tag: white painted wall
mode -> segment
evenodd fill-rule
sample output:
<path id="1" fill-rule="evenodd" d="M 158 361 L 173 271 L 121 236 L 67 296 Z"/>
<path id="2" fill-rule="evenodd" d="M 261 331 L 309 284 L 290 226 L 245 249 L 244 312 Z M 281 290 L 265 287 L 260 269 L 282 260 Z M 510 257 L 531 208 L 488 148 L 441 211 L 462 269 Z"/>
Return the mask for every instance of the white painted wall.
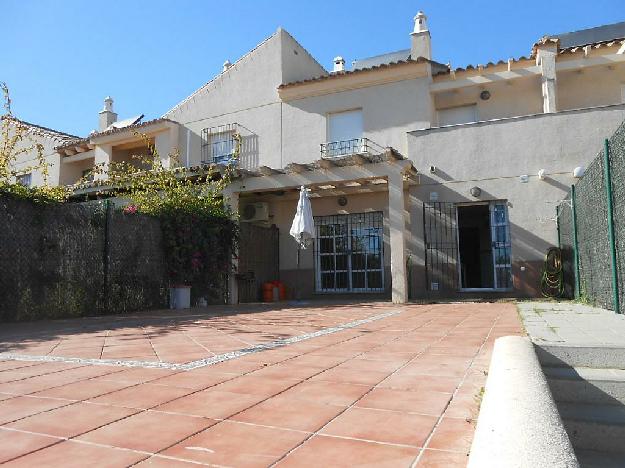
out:
<path id="1" fill-rule="evenodd" d="M 608 107 L 539 115 L 413 132 L 409 134 L 409 157 L 421 172 L 420 185 L 412 189 L 411 222 L 414 229 L 412 251 L 420 269 L 424 264 L 422 203 L 428 201 L 432 192 L 436 192 L 440 202 L 466 203 L 490 200 L 508 200 L 511 226 L 513 273 L 518 284 L 536 284 L 546 249 L 557 244 L 557 232 L 554 217 L 557 203 L 567 196 L 569 188 L 575 181 L 571 172 L 577 166 L 587 166 L 601 149 L 605 138 L 612 134 L 625 118 L 625 104 Z M 482 196 L 475 198 L 470 195 L 470 189 L 476 186 L 482 190 Z M 537 174 L 543 168 L 547 175 L 546 180 L 539 180 Z M 520 175 L 529 175 L 529 183 L 520 183 Z M 431 165 L 436 165 L 436 174 L 431 174 L 426 169 Z M 527 267 L 525 272 L 520 271 L 521 266 Z M 419 286 L 423 287 L 424 281 L 420 279 Z"/>
<path id="2" fill-rule="evenodd" d="M 402 152 L 406 151 L 406 132 L 421 128 L 428 128 L 432 119 L 428 86 L 429 78 L 425 77 L 324 95 L 294 100 L 283 104 L 283 165 L 293 162 L 311 162 L 320 159 L 320 144 L 328 141 L 327 119 L 329 114 L 358 108 L 362 109 L 363 123 L 363 136 L 384 147 L 391 146 Z"/>

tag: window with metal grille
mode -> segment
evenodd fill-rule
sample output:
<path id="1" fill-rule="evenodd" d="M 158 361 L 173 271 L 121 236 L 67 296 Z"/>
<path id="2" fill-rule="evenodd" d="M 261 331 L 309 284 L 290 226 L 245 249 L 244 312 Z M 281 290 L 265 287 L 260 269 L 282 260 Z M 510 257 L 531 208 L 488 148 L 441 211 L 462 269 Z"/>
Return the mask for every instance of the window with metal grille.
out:
<path id="1" fill-rule="evenodd" d="M 17 176 L 16 179 L 17 183 L 22 185 L 26 187 L 30 187 L 32 182 L 32 175 L 31 173 L 27 173 Z"/>
<path id="2" fill-rule="evenodd" d="M 233 123 L 204 129 L 202 131 L 202 164 L 229 164 L 234 162 L 234 153 L 236 149 L 236 143 L 234 135 L 237 131 L 237 124 Z"/>
<path id="3" fill-rule="evenodd" d="M 315 264 L 316 292 L 380 292 L 384 290 L 383 233 L 383 212 L 371 212 L 342 215 L 320 216 L 315 217 L 316 236 L 315 241 Z"/>

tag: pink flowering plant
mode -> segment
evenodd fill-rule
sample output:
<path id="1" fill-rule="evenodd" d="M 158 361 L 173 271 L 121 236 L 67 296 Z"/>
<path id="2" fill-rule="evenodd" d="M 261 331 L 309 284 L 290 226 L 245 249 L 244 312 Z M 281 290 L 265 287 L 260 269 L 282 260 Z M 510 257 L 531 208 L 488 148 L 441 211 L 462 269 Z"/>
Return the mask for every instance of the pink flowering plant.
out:
<path id="1" fill-rule="evenodd" d="M 106 170 L 107 185 L 115 187 L 116 194 L 131 201 L 123 209 L 124 215 L 147 215 L 159 218 L 161 227 L 163 247 L 170 284 L 174 286 L 191 285 L 194 297 L 218 298 L 223 291 L 224 281 L 231 268 L 231 256 L 235 249 L 238 237 L 238 231 L 232 215 L 223 202 L 222 192 L 232 178 L 233 166 L 228 166 L 221 175 L 211 167 L 193 170 L 180 166 L 178 153 L 169 154 L 169 167 L 164 167 L 160 156 L 148 136 L 136 133 L 144 139 L 148 149 L 147 154 L 134 156 L 132 162 L 112 163 Z M 92 173 L 97 173 L 104 169 L 96 167 Z M 238 155 L 238 144 L 234 155 Z"/>

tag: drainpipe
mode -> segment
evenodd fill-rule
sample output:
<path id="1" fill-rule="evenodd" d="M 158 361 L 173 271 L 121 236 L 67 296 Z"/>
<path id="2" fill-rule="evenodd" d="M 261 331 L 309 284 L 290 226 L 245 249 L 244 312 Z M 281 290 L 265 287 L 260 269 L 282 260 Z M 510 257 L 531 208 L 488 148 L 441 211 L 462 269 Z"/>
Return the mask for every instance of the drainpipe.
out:
<path id="1" fill-rule="evenodd" d="M 608 233 L 610 248 L 612 272 L 612 287 L 614 311 L 620 313 L 618 282 L 617 259 L 615 241 L 612 196 L 612 186 L 610 166 L 609 147 L 609 140 L 605 138 L 604 145 L 604 174 L 606 191 L 607 207 Z"/>
<path id="2" fill-rule="evenodd" d="M 574 285 L 574 297 L 577 299 L 580 295 L 580 282 L 579 259 L 578 243 L 577 228 L 576 205 L 576 196 L 575 185 L 571 185 L 571 206 L 572 212 L 573 244 L 573 255 L 575 280 Z"/>

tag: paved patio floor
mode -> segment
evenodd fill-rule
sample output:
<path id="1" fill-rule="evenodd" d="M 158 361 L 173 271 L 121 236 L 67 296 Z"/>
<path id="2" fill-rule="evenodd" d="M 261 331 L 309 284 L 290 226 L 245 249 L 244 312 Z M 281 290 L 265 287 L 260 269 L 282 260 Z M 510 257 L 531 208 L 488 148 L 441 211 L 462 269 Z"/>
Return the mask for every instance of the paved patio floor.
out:
<path id="1" fill-rule="evenodd" d="M 292 466 L 465 467 L 477 415 L 480 390 L 484 384 L 494 340 L 502 336 L 522 333 L 515 305 L 502 303 L 488 304 L 393 305 L 388 302 L 350 305 L 315 305 L 298 308 L 258 306 L 193 310 L 178 314 L 167 311 L 122 317 L 109 317 L 4 325 L 0 333 L 0 461 L 10 466 L 228 466 L 237 467 Z"/>

